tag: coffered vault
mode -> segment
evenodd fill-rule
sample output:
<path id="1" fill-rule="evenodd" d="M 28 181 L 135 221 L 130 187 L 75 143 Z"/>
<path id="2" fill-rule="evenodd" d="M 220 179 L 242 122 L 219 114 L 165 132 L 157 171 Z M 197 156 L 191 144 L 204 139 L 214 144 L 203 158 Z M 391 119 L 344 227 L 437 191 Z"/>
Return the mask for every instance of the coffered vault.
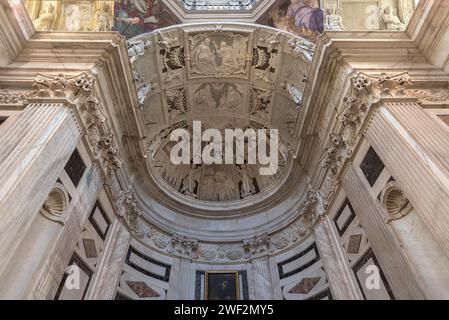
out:
<path id="1" fill-rule="evenodd" d="M 140 203 L 143 219 L 156 220 L 161 228 L 175 229 L 184 237 L 197 239 L 202 236 L 209 241 L 226 238 L 232 248 L 240 248 L 241 237 L 247 237 L 254 229 L 259 234 L 267 233 L 275 226 L 285 225 L 295 215 L 298 202 L 307 186 L 298 164 L 295 160 L 298 143 L 296 131 L 302 96 L 313 51 L 315 46 L 306 40 L 288 33 L 258 25 L 235 23 L 204 23 L 175 26 L 128 40 L 128 52 L 138 95 L 139 106 L 136 111 L 142 123 L 147 148 L 144 153 L 133 154 L 133 161 L 136 173 L 133 182 L 135 194 Z M 192 129 L 192 121 L 202 121 L 203 129 L 214 128 L 222 131 L 228 128 L 279 129 L 279 171 L 273 176 L 259 176 L 259 165 L 186 165 L 174 166 L 169 159 L 170 148 L 174 143 L 169 141 L 170 132 L 178 128 Z M 295 219 L 296 227 L 303 235 L 307 234 L 305 221 Z M 146 234 L 146 224 L 140 224 L 141 233 Z M 164 213 L 156 208 L 164 206 Z M 188 230 L 182 225 L 189 225 Z"/>
<path id="2" fill-rule="evenodd" d="M 237 202 L 255 203 L 266 199 L 281 187 L 279 180 L 285 180 L 292 169 L 292 150 L 296 150 L 298 141 L 295 134 L 295 127 L 313 47 L 308 41 L 276 30 L 259 26 L 227 23 L 218 25 L 214 24 L 191 25 L 169 28 L 129 40 L 129 51 L 140 107 L 138 111 L 145 124 L 145 134 L 148 140 L 147 166 L 150 174 L 162 188 L 185 204 L 199 202 L 194 200 L 229 201 L 227 209 L 245 208 Z M 183 128 L 191 130 L 193 121 L 201 121 L 204 129 L 213 128 L 223 131 L 227 128 L 253 129 L 268 128 L 279 129 L 279 154 L 280 168 L 274 176 L 259 176 L 259 165 L 240 166 L 224 165 L 197 166 L 193 168 L 189 165 L 173 166 L 169 160 L 170 146 L 169 135 L 172 130 Z M 178 198 L 180 193 L 189 195 L 184 199 Z M 220 204 L 219 211 L 224 211 Z M 191 179 L 190 187 L 186 186 Z"/>

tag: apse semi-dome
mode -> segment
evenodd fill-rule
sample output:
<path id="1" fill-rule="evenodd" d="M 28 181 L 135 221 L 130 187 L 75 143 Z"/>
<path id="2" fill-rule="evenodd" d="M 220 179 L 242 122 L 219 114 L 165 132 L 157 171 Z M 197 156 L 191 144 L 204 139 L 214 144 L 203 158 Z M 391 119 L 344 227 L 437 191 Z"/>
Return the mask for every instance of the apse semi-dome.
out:
<path id="1" fill-rule="evenodd" d="M 162 228 L 187 237 L 202 237 L 211 240 L 235 239 L 249 237 L 258 233 L 267 233 L 293 222 L 298 213 L 298 208 L 306 195 L 307 185 L 295 156 L 299 142 L 296 125 L 301 118 L 301 101 L 313 52 L 314 45 L 303 38 L 278 30 L 258 25 L 235 23 L 196 23 L 176 26 L 141 35 L 128 41 L 128 49 L 140 106 L 137 113 L 145 128 L 146 155 L 135 154 L 136 172 L 133 184 L 145 218 Z M 185 129 L 192 141 L 194 122 L 201 122 L 201 132 L 210 128 L 216 129 L 224 135 L 226 129 L 258 130 L 264 128 L 269 142 L 272 128 L 278 130 L 278 171 L 272 175 L 261 175 L 259 170 L 263 165 L 248 163 L 248 138 L 244 142 L 246 151 L 243 163 L 225 164 L 194 164 L 193 160 L 187 164 L 174 165 L 170 160 L 170 150 L 177 143 L 170 140 L 170 134 L 176 129 Z"/>

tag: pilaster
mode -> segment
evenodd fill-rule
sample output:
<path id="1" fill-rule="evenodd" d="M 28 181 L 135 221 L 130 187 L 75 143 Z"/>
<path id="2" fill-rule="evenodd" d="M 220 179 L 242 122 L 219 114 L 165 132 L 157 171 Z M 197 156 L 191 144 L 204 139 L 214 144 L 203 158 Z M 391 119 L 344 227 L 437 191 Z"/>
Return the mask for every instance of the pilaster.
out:
<path id="1" fill-rule="evenodd" d="M 314 232 L 317 245 L 322 258 L 334 298 L 338 300 L 360 300 L 363 298 L 353 278 L 345 257 L 340 246 L 336 235 L 328 216 L 323 216 L 321 222 L 315 228 Z"/>

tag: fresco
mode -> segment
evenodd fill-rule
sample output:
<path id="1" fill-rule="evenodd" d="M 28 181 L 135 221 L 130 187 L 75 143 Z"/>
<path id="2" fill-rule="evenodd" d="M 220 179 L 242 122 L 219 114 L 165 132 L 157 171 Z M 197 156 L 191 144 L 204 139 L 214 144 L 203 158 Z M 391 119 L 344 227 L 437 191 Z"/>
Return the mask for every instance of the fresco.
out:
<path id="1" fill-rule="evenodd" d="M 93 1 L 85 0 L 45 0 L 39 1 L 29 0 L 25 0 L 24 4 L 32 20 L 37 31 L 51 31 L 55 30 L 62 31 L 110 31 L 113 23 L 113 10 L 114 0 L 97 0 Z"/>
<path id="2" fill-rule="evenodd" d="M 300 35 L 312 41 L 316 41 L 317 36 L 324 32 L 324 15 L 322 10 L 319 5 L 318 0 L 289 0 L 287 1 L 279 1 L 280 3 L 273 8 L 270 13 L 271 16 L 268 22 L 268 25 Z"/>
<path id="3" fill-rule="evenodd" d="M 139 34 L 152 31 L 156 29 L 178 23 L 177 19 L 170 13 L 160 0 L 114 0 L 114 23 L 113 30 L 121 33 L 128 39 L 138 35 Z"/>

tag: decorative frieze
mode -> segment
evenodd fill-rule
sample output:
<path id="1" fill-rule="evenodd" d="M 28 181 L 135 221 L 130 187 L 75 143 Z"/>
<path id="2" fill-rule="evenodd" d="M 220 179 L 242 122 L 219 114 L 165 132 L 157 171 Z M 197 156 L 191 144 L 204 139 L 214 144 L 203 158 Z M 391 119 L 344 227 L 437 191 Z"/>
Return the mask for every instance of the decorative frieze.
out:
<path id="1" fill-rule="evenodd" d="M 418 99 L 423 102 L 440 103 L 449 101 L 449 89 L 447 88 L 429 88 L 425 89 L 411 89 L 407 90 L 407 95 L 411 97 L 414 97 Z"/>
<path id="2" fill-rule="evenodd" d="M 267 255 L 271 255 L 288 249 L 306 239 L 327 209 L 327 200 L 334 189 L 330 187 L 324 191 L 309 191 L 297 214 L 297 218 L 287 226 L 271 234 L 266 234 L 237 242 L 214 242 L 191 239 L 163 231 L 146 219 L 138 205 L 133 191 L 122 192 L 117 203 L 119 215 L 123 217 L 131 233 L 151 247 L 167 254 L 198 261 L 226 263 L 231 262 L 242 262 Z"/>
<path id="3" fill-rule="evenodd" d="M 30 96 L 31 92 L 32 91 L 22 91 L 4 90 L 0 90 L 0 104 L 8 104 L 6 105 L 13 104 L 18 104 L 22 103 Z"/>

